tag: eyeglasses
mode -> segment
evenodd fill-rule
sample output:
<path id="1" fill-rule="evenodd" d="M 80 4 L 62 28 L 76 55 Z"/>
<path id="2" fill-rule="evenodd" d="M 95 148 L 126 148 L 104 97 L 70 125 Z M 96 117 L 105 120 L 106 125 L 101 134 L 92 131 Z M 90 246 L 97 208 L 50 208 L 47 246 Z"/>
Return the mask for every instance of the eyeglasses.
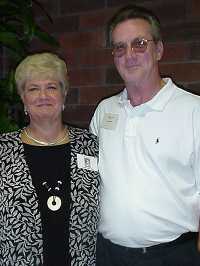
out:
<path id="1" fill-rule="evenodd" d="M 131 47 L 131 51 L 134 51 L 136 53 L 144 53 L 146 50 L 148 46 L 148 42 L 153 41 L 154 41 L 153 39 L 135 38 L 136 39 L 132 40 L 130 45 Z M 128 46 L 128 44 L 126 43 L 119 43 L 117 44 L 113 44 L 113 49 L 112 53 L 114 57 L 121 57 L 126 54 Z"/>

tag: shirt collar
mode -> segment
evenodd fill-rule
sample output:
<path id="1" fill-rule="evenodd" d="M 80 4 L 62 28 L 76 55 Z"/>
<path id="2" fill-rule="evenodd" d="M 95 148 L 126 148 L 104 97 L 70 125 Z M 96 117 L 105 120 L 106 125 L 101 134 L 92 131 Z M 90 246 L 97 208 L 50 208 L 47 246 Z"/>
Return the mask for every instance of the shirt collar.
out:
<path id="1" fill-rule="evenodd" d="M 139 108 L 142 107 L 146 106 L 154 110 L 161 111 L 162 111 L 167 104 L 171 97 L 173 93 L 173 83 L 171 79 L 169 78 L 164 78 L 165 85 L 162 88 L 152 99 L 138 106 Z M 127 92 L 126 87 L 121 93 L 119 97 L 119 102 L 120 104 L 125 105 L 130 104 L 130 102 L 128 99 L 128 97 Z"/>

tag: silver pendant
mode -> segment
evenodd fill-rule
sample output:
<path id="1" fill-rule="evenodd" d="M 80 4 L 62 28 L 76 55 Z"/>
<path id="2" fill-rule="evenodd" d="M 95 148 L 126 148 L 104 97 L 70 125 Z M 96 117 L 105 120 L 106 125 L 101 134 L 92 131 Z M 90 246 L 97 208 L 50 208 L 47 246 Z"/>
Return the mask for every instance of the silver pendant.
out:
<path id="1" fill-rule="evenodd" d="M 60 197 L 56 196 L 50 196 L 47 201 L 47 205 L 50 210 L 55 211 L 59 210 L 61 206 L 62 202 Z"/>

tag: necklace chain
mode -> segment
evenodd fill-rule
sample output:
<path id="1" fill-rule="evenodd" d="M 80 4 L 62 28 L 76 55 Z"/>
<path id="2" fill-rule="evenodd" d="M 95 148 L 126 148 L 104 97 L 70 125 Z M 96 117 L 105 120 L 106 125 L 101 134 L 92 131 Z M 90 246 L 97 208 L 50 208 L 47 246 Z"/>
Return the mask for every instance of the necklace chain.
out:
<path id="1" fill-rule="evenodd" d="M 25 135 L 30 139 L 36 143 L 41 145 L 44 146 L 51 146 L 59 144 L 65 140 L 67 136 L 67 130 L 66 132 L 64 136 L 65 137 L 60 138 L 53 142 L 47 142 L 41 141 L 37 139 L 32 136 L 27 132 L 26 127 L 24 130 Z"/>

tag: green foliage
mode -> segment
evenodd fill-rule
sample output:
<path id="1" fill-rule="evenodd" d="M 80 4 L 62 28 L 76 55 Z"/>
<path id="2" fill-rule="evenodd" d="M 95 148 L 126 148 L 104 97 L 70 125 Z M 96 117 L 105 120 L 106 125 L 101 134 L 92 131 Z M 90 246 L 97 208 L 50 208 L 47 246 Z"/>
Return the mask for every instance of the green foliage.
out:
<path id="1" fill-rule="evenodd" d="M 18 128 L 17 124 L 13 121 L 12 120 L 9 115 L 7 111 L 8 110 L 8 106 L 5 105 L 7 104 L 2 104 L 4 105 L 0 105 L 0 132 L 12 131 L 18 129 Z"/>
<path id="2" fill-rule="evenodd" d="M 35 0 L 0 0 L 0 46 L 1 50 L 6 49 L 6 55 L 11 63 L 12 61 L 12 66 L 8 69 L 8 73 L 0 80 L 0 132 L 4 132 L 9 131 L 18 127 L 17 122 L 13 121 L 9 113 L 9 109 L 14 106 L 19 102 L 19 96 L 17 95 L 16 88 L 14 80 L 14 71 L 16 66 L 27 54 L 32 41 L 32 40 L 36 38 L 41 41 L 48 44 L 53 46 L 58 47 L 59 45 L 56 39 L 40 28 L 40 27 L 36 21 L 33 11 L 33 5 L 39 6 L 41 10 L 50 21 L 52 20 L 40 2 Z"/>

